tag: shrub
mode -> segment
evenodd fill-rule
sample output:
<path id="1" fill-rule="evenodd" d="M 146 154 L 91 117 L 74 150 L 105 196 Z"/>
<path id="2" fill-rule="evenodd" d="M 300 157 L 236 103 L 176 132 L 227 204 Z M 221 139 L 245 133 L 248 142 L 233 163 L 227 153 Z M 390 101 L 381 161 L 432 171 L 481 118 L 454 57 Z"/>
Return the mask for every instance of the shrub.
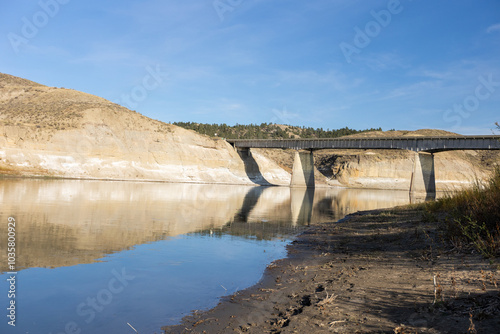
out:
<path id="1" fill-rule="evenodd" d="M 443 212 L 447 213 L 445 220 L 449 239 L 461 239 L 472 243 L 484 256 L 491 257 L 500 255 L 500 168 L 497 167 L 491 179 L 485 185 L 478 182 L 472 187 L 447 196 L 437 201 L 426 204 L 425 209 L 428 213 Z"/>

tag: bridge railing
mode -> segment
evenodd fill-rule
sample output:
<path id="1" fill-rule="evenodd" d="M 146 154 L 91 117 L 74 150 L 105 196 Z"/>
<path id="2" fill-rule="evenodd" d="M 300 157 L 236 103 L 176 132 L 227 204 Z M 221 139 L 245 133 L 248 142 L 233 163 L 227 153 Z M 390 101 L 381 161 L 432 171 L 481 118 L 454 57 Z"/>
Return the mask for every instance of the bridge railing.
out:
<path id="1" fill-rule="evenodd" d="M 321 149 L 390 149 L 409 150 L 417 152 L 436 152 L 454 150 L 500 150 L 500 136 L 491 135 L 487 136 L 440 136 L 418 137 L 383 137 L 361 138 L 331 138 L 309 139 L 227 139 L 234 147 L 243 148 L 269 148 L 318 150 Z"/>

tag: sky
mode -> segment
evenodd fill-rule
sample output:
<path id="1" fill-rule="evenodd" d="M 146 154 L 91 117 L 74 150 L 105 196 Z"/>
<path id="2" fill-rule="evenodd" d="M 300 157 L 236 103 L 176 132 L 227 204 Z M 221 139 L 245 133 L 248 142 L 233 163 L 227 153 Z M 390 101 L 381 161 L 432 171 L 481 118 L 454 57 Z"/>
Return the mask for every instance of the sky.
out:
<path id="1" fill-rule="evenodd" d="M 347 127 L 358 129 L 373 128 L 408 130 L 428 128 L 441 129 L 464 134 L 493 134 L 496 121 L 500 122 L 500 0 L 444 0 L 364 0 L 107 0 L 32 0 L 14 1 L 0 0 L 2 15 L 0 22 L 0 71 L 51 86 L 69 88 L 100 96 L 163 122 L 186 122 L 240 124 L 276 123 L 328 129 Z"/>

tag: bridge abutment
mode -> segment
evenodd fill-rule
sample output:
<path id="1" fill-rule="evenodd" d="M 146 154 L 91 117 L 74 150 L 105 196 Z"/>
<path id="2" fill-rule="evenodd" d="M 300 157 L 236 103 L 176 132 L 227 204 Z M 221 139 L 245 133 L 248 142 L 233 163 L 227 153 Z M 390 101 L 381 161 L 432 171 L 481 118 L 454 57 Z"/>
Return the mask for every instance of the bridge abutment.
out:
<path id="1" fill-rule="evenodd" d="M 314 172 L 314 161 L 313 154 L 312 150 L 305 152 L 299 152 L 298 149 L 295 153 L 294 161 L 290 187 L 305 187 L 310 188 L 315 187 Z"/>
<path id="2" fill-rule="evenodd" d="M 434 158 L 434 154 L 430 153 L 423 153 L 419 152 L 414 155 L 414 161 L 412 174 L 410 188 L 410 194 L 422 194 L 427 196 L 430 195 L 434 195 L 436 192 L 435 171 Z"/>

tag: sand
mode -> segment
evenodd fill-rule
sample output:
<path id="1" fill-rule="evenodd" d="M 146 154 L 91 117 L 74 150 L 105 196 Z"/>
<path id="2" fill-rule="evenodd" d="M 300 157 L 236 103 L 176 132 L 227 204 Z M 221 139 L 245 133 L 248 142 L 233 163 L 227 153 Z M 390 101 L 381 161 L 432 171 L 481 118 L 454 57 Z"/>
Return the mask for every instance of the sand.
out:
<path id="1" fill-rule="evenodd" d="M 165 333 L 500 333 L 500 298 L 498 261 L 484 258 L 468 246 L 448 244 L 438 223 L 423 221 L 421 212 L 414 207 L 355 213 L 338 222 L 313 226 L 299 236 L 288 248 L 289 256 L 268 266 L 261 281 L 257 285 L 224 299 L 212 310 L 194 313 L 184 319 L 181 325 L 164 327 Z"/>

